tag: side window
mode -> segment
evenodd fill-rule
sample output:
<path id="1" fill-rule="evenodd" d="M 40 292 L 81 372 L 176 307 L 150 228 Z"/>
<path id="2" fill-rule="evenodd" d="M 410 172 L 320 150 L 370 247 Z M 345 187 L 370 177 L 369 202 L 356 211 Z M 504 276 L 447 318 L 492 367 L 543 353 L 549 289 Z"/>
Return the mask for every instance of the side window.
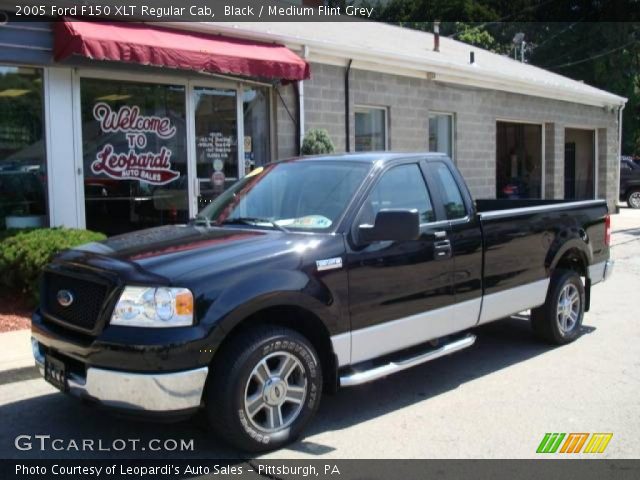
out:
<path id="1" fill-rule="evenodd" d="M 434 177 L 440 187 L 444 209 L 448 220 L 451 220 L 464 217 L 467 213 L 459 187 L 450 170 L 444 163 L 438 162 L 434 162 L 429 165 L 429 171 Z"/>
<path id="2" fill-rule="evenodd" d="M 361 211 L 359 224 L 373 224 L 377 213 L 384 209 L 417 209 L 420 215 L 420 223 L 426 223 L 435 221 L 435 215 L 426 185 L 421 172 L 417 164 L 396 166 L 385 173 L 371 192 Z"/>

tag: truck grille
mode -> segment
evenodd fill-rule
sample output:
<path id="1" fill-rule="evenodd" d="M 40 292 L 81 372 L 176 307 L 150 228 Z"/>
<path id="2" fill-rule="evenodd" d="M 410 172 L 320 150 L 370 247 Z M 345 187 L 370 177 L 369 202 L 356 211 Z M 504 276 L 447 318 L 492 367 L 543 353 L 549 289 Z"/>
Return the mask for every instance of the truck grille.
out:
<path id="1" fill-rule="evenodd" d="M 59 322 L 88 331 L 94 330 L 98 321 L 100 312 L 105 301 L 109 288 L 103 284 L 82 279 L 71 276 L 48 272 L 45 272 L 42 305 L 44 313 L 49 315 Z M 73 300 L 71 304 L 65 307 L 59 302 L 58 293 L 65 290 L 71 293 Z"/>

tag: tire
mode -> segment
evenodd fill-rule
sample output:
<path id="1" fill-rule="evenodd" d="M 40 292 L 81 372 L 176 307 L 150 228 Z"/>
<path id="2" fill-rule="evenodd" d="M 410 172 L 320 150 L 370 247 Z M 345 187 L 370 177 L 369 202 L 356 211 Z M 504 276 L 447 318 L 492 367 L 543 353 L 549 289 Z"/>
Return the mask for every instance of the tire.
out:
<path id="1" fill-rule="evenodd" d="M 579 274 L 571 270 L 557 270 L 552 276 L 546 299 L 545 304 L 533 310 L 531 316 L 531 325 L 536 336 L 545 342 L 556 345 L 562 345 L 572 342 L 578 338 L 583 320 L 585 304 L 585 294 L 583 285 Z"/>
<path id="2" fill-rule="evenodd" d="M 627 194 L 627 200 L 626 200 L 629 207 L 629 208 L 636 209 L 640 209 L 640 189 L 637 188 L 632 190 Z"/>
<path id="3" fill-rule="evenodd" d="M 237 448 L 249 452 L 258 452 L 276 449 L 296 439 L 317 411 L 322 393 L 322 372 L 318 354 L 307 339 L 295 331 L 278 326 L 262 325 L 250 329 L 233 338 L 221 350 L 214 360 L 206 390 L 205 407 L 210 424 L 219 436 Z M 279 372 L 284 368 L 287 372 Z"/>

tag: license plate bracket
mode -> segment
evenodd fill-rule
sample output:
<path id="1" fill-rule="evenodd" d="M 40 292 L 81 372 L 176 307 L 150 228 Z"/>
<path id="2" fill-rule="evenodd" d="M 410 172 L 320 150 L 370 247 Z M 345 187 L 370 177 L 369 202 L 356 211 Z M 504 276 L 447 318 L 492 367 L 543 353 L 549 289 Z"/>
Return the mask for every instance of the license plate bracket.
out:
<path id="1" fill-rule="evenodd" d="M 45 357 L 45 365 L 44 376 L 45 380 L 60 390 L 64 392 L 68 390 L 67 373 L 65 362 L 48 354 Z"/>

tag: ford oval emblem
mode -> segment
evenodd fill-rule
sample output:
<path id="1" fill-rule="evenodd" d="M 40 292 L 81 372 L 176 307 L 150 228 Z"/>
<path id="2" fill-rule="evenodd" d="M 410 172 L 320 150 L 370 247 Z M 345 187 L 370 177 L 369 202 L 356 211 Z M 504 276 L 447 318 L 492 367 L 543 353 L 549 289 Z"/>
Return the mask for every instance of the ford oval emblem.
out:
<path id="1" fill-rule="evenodd" d="M 73 294 L 68 290 L 61 290 L 57 292 L 57 296 L 56 297 L 59 304 L 63 307 L 68 307 L 73 303 L 74 299 Z"/>

